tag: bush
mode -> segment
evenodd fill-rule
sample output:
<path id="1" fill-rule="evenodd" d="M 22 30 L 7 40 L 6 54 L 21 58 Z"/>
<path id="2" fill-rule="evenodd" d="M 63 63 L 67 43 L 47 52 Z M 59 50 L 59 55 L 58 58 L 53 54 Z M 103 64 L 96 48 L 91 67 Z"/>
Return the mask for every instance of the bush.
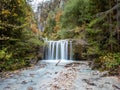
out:
<path id="1" fill-rule="evenodd" d="M 112 70 L 114 68 L 118 67 L 120 64 L 120 53 L 108 53 L 108 54 L 101 56 L 97 59 L 95 60 L 95 64 L 98 64 L 95 66 L 98 66 L 94 68 L 98 68 L 102 70 Z"/>

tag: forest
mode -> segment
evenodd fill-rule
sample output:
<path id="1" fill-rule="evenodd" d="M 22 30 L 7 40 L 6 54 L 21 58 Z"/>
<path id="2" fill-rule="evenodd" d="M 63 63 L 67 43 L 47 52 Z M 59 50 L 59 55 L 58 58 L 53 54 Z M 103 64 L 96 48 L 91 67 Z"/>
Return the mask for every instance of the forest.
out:
<path id="1" fill-rule="evenodd" d="M 86 41 L 88 44 L 86 52 L 87 55 L 96 57 L 95 60 L 95 68 L 101 67 L 104 71 L 104 69 L 108 70 L 112 70 L 120 67 L 120 8 L 120 4 L 119 0 L 68 0 L 64 0 L 64 4 L 60 7 L 60 2 L 59 0 L 47 1 L 41 4 L 40 3 L 41 12 L 42 12 L 40 21 L 44 26 L 44 31 L 39 30 L 37 26 L 37 22 L 33 12 L 29 4 L 24 0 L 2 0 L 0 3 L 0 43 L 1 41 L 0 48 L 0 71 L 13 70 L 21 68 L 25 66 L 29 66 L 30 64 L 30 60 L 34 58 L 35 58 L 36 54 L 38 48 L 44 46 L 44 41 L 40 38 L 44 38 L 47 37 L 47 38 L 52 40 L 67 39 L 80 39 Z M 46 23 L 44 24 L 44 22 L 48 22 Z M 41 55 L 39 58 L 42 57 Z"/>
<path id="2" fill-rule="evenodd" d="M 42 43 L 39 39 L 37 35 L 32 32 L 32 31 L 35 27 L 33 26 L 35 23 L 32 10 L 30 6 L 29 6 L 25 0 L 1 0 L 0 3 L 0 43 L 1 41 L 0 48 L 0 71 L 13 70 L 21 68 L 29 65 L 29 60 L 34 57 L 35 53 L 33 52 L 35 51 L 37 47 L 42 45 Z"/>
<path id="3" fill-rule="evenodd" d="M 26 86 L 21 86 L 19 87 L 23 87 L 23 90 L 48 90 L 46 87 L 50 88 L 49 90 L 103 90 L 97 88 L 106 88 L 105 84 L 111 81 L 106 82 L 104 81 L 111 80 L 117 80 L 111 77 L 105 78 L 103 76 L 116 76 L 120 79 L 120 0 L 44 0 L 37 4 L 34 4 L 38 7 L 34 11 L 34 7 L 32 7 L 30 3 L 40 1 L 38 0 L 0 0 L 0 83 L 1 90 L 4 88 L 4 83 L 1 79 L 3 77 L 10 76 L 12 78 L 11 74 L 9 75 L 7 73 L 14 72 L 18 73 L 21 72 L 20 70 L 24 71 L 25 68 L 28 68 L 27 74 L 26 76 L 21 74 L 19 76 L 21 80 L 21 85 L 26 85 L 35 81 L 36 80 L 37 83 L 40 89 L 34 89 L 34 87 L 30 86 L 26 89 Z M 63 66 L 58 64 L 63 60 L 59 60 L 54 66 L 50 64 L 41 62 L 45 60 L 45 54 L 50 57 L 54 57 L 58 59 L 61 56 L 57 54 L 62 53 L 60 54 L 66 58 L 74 59 L 73 60 L 72 64 L 70 60 L 66 60 L 70 63 Z M 79 82 L 79 86 L 85 83 L 89 86 L 90 84 L 98 89 L 91 89 L 91 87 L 83 89 L 84 85 L 76 89 L 70 88 L 69 85 L 74 86 L 73 82 L 75 77 L 79 78 L 76 82 L 82 78 Z M 54 76 L 46 76 L 52 78 L 54 82 L 58 82 L 55 85 L 52 83 L 48 86 L 45 87 L 44 80 L 43 79 L 47 80 L 49 78 L 43 77 L 49 74 Z M 120 90 L 120 84 L 116 85 L 112 81 L 109 85 L 110 90 Z M 21 90 L 21 88 L 15 89 L 14 84 L 19 86 L 15 81 L 16 84 L 13 83 L 14 85 L 10 87 L 9 85 L 3 90 Z M 95 81 L 91 78 L 94 78 L 97 80 L 100 78 L 104 84 L 102 87 L 97 85 L 103 85 L 99 82 Z M 38 78 L 43 83 L 39 84 L 35 75 L 42 78 Z M 92 77 L 89 75 L 91 72 L 95 72 L 95 70 L 99 70 L 92 74 Z M 55 76 L 52 74 L 58 74 L 58 77 L 54 78 Z M 30 81 L 27 81 L 26 77 L 30 77 Z M 96 78 L 95 75 L 99 75 L 99 78 Z M 42 68 L 46 70 L 38 71 Z M 66 89 L 62 89 L 62 87 L 67 87 Z M 64 49 L 62 45 L 66 45 Z M 45 50 L 48 50 L 47 54 L 46 54 Z M 81 73 L 85 74 L 85 78 Z M 54 56 L 54 53 L 57 53 L 56 56 Z M 76 76 L 78 73 L 79 71 L 79 76 Z M 47 44 L 45 41 L 48 40 Z M 34 78 L 32 81 L 31 77 Z M 89 77 L 91 79 L 86 79 Z M 13 87 L 14 89 L 9 89 Z M 16 79 L 15 77 L 12 79 Z M 28 69 L 33 68 L 35 69 Z M 61 43 L 64 42 L 64 44 Z M 46 84 L 49 85 L 49 83 Z M 109 89 L 104 89 L 105 90 Z"/>

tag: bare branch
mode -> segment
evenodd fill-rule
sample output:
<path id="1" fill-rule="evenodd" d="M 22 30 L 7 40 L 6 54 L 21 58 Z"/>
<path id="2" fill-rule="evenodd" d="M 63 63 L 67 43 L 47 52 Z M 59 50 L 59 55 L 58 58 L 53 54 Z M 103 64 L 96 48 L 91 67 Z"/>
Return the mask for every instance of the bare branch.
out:
<path id="1" fill-rule="evenodd" d="M 97 17 L 104 15 L 107 15 L 108 14 L 119 7 L 120 7 L 120 3 L 118 3 L 118 4 L 114 6 L 110 9 L 104 12 L 101 12 L 95 15 Z"/>

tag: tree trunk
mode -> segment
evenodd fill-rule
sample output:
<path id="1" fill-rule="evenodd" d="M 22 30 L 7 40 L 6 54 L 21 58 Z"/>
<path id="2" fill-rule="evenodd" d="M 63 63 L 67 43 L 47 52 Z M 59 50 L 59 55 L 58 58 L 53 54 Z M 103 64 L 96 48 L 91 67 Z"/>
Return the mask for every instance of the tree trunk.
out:
<path id="1" fill-rule="evenodd" d="M 117 11 L 117 39 L 120 40 L 120 6 L 118 6 Z M 117 0 L 117 4 L 120 4 L 120 0 Z"/>
<path id="2" fill-rule="evenodd" d="M 111 13 L 113 12 L 109 13 L 109 31 L 110 35 L 109 39 L 110 41 L 113 37 L 112 32 L 112 17 Z M 113 49 L 113 45 L 111 41 L 110 43 L 110 50 L 112 53 Z M 113 7 L 111 5 L 111 0 L 109 0 L 109 8 Z"/>

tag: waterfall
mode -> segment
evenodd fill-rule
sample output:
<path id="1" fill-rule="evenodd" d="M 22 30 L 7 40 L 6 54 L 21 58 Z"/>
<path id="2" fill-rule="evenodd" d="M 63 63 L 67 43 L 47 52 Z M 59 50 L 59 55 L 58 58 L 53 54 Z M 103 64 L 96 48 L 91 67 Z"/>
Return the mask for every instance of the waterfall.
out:
<path id="1" fill-rule="evenodd" d="M 47 45 L 44 52 L 45 52 L 45 56 L 44 59 L 49 60 L 72 60 L 73 59 L 72 56 L 73 52 L 72 54 L 72 41 L 65 40 L 53 41 L 46 41 L 48 40 L 45 41 Z"/>
<path id="2" fill-rule="evenodd" d="M 72 41 L 70 41 L 70 61 L 72 58 Z"/>

